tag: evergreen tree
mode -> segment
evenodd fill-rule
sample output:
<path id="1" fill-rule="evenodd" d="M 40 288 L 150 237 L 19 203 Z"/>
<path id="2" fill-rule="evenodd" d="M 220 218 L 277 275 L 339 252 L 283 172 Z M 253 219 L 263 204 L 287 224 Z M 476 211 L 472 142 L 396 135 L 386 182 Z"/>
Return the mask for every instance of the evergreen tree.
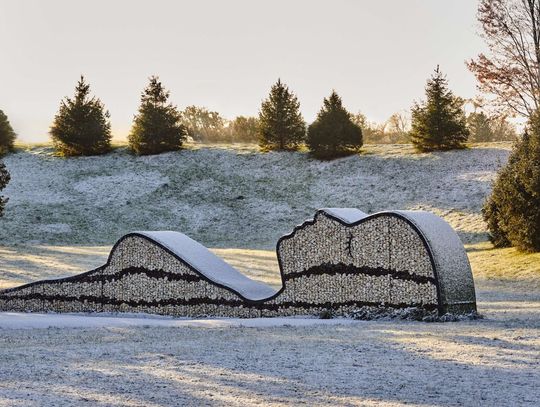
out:
<path id="1" fill-rule="evenodd" d="M 95 97 L 90 97 L 90 88 L 82 75 L 75 89 L 75 95 L 73 99 L 67 97 L 61 103 L 59 110 L 54 119 L 50 132 L 55 148 L 60 155 L 67 156 L 94 155 L 103 154 L 111 150 L 110 144 L 111 136 L 109 114 L 100 100 Z"/>
<path id="2" fill-rule="evenodd" d="M 411 140 L 417 150 L 422 151 L 447 150 L 451 149 L 464 148 L 469 134 L 466 124 L 466 118 L 463 108 L 464 100 L 455 96 L 448 88 L 447 80 L 437 66 L 434 74 L 427 83 L 426 90 L 427 101 L 422 104 L 415 103 L 412 109 L 412 121 Z"/>
<path id="3" fill-rule="evenodd" d="M 483 206 L 483 214 L 488 226 L 493 244 L 497 247 L 514 246 L 523 251 L 540 251 L 540 114 L 538 110 L 530 117 L 527 130 L 521 139 L 516 143 L 506 166 L 502 168 L 494 185 L 492 193 Z"/>
<path id="4" fill-rule="evenodd" d="M 343 107 L 341 98 L 334 90 L 331 95 L 323 100 L 323 106 L 319 112 L 316 120 L 309 126 L 308 133 L 307 144 L 312 154 L 320 158 L 328 159 L 358 152 L 362 144 L 362 128 L 352 120 L 352 115 Z"/>
<path id="5" fill-rule="evenodd" d="M 469 130 L 470 134 L 470 140 L 476 142 L 486 142 L 493 141 L 494 135 L 490 118 L 483 112 L 473 112 L 468 115 L 467 120 L 467 126 Z"/>
<path id="6" fill-rule="evenodd" d="M 169 92 L 165 90 L 157 76 L 153 76 L 149 78 L 149 83 L 142 93 L 141 98 L 141 104 L 139 108 L 138 113 L 135 117 L 131 132 L 128 137 L 130 147 L 135 153 L 140 155 L 157 154 L 168 151 L 179 150 L 186 138 L 187 134 L 186 128 L 181 124 L 182 116 L 177 107 L 167 102 L 169 97 Z"/>
<path id="7" fill-rule="evenodd" d="M 0 156 L 8 152 L 13 150 L 14 141 L 16 137 L 16 134 L 13 129 L 7 117 L 1 109 L 0 111 Z"/>
<path id="8" fill-rule="evenodd" d="M 0 191 L 2 191 L 6 186 L 10 180 L 10 175 L 5 166 L 3 162 L 0 161 Z M 2 196 L 0 196 L 0 218 L 3 214 L 4 208 L 6 203 L 8 199 Z"/>
<path id="9" fill-rule="evenodd" d="M 272 86 L 270 92 L 269 97 L 263 101 L 259 114 L 259 144 L 262 149 L 267 150 L 296 150 L 305 141 L 306 133 L 306 124 L 300 112 L 300 105 L 297 98 L 279 78 L 277 83 Z"/>

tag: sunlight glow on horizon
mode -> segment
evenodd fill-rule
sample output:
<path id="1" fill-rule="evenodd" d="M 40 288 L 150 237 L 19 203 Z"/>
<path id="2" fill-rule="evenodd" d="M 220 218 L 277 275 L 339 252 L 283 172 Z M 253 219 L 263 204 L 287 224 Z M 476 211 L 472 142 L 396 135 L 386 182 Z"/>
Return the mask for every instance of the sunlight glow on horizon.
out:
<path id="1" fill-rule="evenodd" d="M 239 115 L 256 115 L 272 84 L 280 77 L 298 96 L 306 122 L 313 121 L 325 97 L 334 89 L 342 96 L 345 106 L 352 112 L 363 112 L 370 121 L 383 122 L 393 113 L 409 109 L 413 101 L 424 98 L 424 84 L 438 63 L 448 78 L 450 87 L 457 95 L 468 98 L 477 95 L 475 77 L 466 69 L 464 61 L 484 50 L 483 42 L 476 34 L 476 0 L 388 0 L 384 2 L 344 0 L 333 1 L 283 0 L 254 2 L 247 0 L 159 1 L 99 0 L 90 3 L 66 0 L 22 0 L 16 1 L 0 0 L 0 34 L 4 39 L 3 62 L 0 66 L 0 108 L 7 114 L 21 141 L 47 141 L 49 127 L 63 97 L 71 96 L 80 73 L 84 74 L 94 95 L 100 98 L 110 112 L 114 140 L 126 138 L 140 101 L 140 94 L 150 75 L 157 74 L 171 94 L 171 101 L 181 109 L 189 105 L 205 106 L 231 119 Z"/>

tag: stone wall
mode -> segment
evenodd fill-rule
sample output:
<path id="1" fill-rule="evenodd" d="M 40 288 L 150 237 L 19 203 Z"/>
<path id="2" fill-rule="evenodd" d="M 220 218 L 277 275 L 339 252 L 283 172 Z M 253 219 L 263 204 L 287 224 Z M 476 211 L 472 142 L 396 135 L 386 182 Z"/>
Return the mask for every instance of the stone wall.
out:
<path id="1" fill-rule="evenodd" d="M 201 261 L 197 269 L 187 257 L 189 242 L 201 246 L 182 235 L 182 244 L 165 246 L 157 239 L 138 233 L 127 235 L 115 245 L 106 265 L 92 271 L 64 279 L 40 281 L 0 292 L 0 310 L 8 311 L 55 312 L 140 312 L 189 317 L 212 316 L 247 317 L 301 315 L 316 315 L 329 310 L 335 315 L 347 315 L 362 307 L 386 307 L 390 309 L 414 307 L 440 314 L 448 312 L 467 313 L 476 309 L 472 276 L 463 246 L 451 228 L 436 215 L 413 212 L 390 212 L 352 217 L 341 216 L 339 210 L 319 210 L 314 218 L 295 228 L 292 233 L 281 238 L 276 246 L 283 287 L 277 292 L 268 286 L 261 289 L 269 294 L 265 298 L 254 300 L 245 295 L 245 278 L 242 292 L 235 279 L 224 281 L 226 275 L 215 270 L 201 270 L 205 264 L 220 264 Z M 444 239 L 444 245 L 437 245 L 432 239 Z M 206 250 L 201 256 L 215 256 Z M 253 282 L 259 290 L 264 284 Z"/>

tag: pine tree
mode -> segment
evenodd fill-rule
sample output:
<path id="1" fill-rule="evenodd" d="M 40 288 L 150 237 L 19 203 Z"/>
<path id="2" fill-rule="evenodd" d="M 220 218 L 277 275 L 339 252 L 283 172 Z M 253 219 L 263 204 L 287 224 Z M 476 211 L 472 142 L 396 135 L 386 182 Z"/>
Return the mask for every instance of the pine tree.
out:
<path id="1" fill-rule="evenodd" d="M 75 95 L 73 99 L 67 97 L 63 100 L 51 126 L 50 131 L 54 146 L 59 154 L 64 156 L 97 155 L 110 151 L 110 144 L 111 136 L 109 114 L 100 100 L 95 97 L 90 97 L 90 88 L 82 75 L 75 89 Z"/>
<path id="2" fill-rule="evenodd" d="M 279 78 L 278 80 L 271 88 L 269 96 L 262 104 L 259 114 L 259 145 L 264 150 L 296 150 L 305 141 L 306 133 L 306 124 L 300 112 L 300 105 L 297 98 Z"/>
<path id="3" fill-rule="evenodd" d="M 8 118 L 2 110 L 0 110 L 0 156 L 8 152 L 13 150 L 14 142 L 16 135 L 8 119 Z"/>
<path id="4" fill-rule="evenodd" d="M 319 112 L 316 120 L 309 126 L 307 144 L 312 154 L 319 158 L 328 159 L 358 152 L 362 144 L 362 131 L 361 127 L 353 122 L 352 115 L 343 107 L 342 100 L 334 90 L 331 95 L 323 100 L 323 106 Z"/>
<path id="5" fill-rule="evenodd" d="M 538 110 L 530 118 L 526 132 L 514 147 L 506 166 L 502 168 L 494 185 L 492 193 L 485 203 L 483 210 L 484 219 L 487 222 L 493 244 L 497 247 L 514 246 L 523 251 L 540 251 L 540 114 Z"/>
<path id="6" fill-rule="evenodd" d="M 10 180 L 10 175 L 5 166 L 3 162 L 0 161 L 0 191 L 2 191 L 6 186 Z M 3 213 L 5 205 L 8 199 L 2 196 L 0 196 L 0 217 L 3 216 Z"/>
<path id="7" fill-rule="evenodd" d="M 463 107 L 464 100 L 455 96 L 448 88 L 448 83 L 445 77 L 437 66 L 434 74 L 427 83 L 426 90 L 427 101 L 422 104 L 415 103 L 412 109 L 412 121 L 411 140 L 417 150 L 422 151 L 447 150 L 452 149 L 465 148 L 465 144 L 468 138 L 469 134 L 466 124 L 466 119 Z"/>
<path id="8" fill-rule="evenodd" d="M 168 151 L 172 151 L 180 149 L 187 136 L 186 128 L 181 123 L 181 114 L 175 106 L 167 102 L 169 97 L 169 92 L 165 90 L 157 76 L 153 76 L 149 78 L 149 83 L 142 93 L 141 98 L 141 104 L 139 108 L 138 113 L 135 117 L 131 132 L 128 137 L 130 147 L 135 153 L 140 155 L 157 154 Z"/>
<path id="9" fill-rule="evenodd" d="M 473 112 L 468 115 L 467 120 L 467 124 L 470 134 L 470 140 L 476 142 L 486 142 L 493 141 L 494 135 L 490 118 L 483 112 Z"/>

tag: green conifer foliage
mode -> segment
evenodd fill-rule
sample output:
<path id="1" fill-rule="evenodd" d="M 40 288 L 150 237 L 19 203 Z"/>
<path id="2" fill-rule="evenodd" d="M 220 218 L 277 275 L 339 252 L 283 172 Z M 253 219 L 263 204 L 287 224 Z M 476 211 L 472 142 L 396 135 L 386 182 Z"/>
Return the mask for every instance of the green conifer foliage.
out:
<path id="1" fill-rule="evenodd" d="M 421 104 L 415 103 L 411 110 L 412 118 L 411 140 L 417 150 L 422 151 L 446 150 L 464 148 L 469 135 L 466 123 L 466 117 L 463 108 L 464 100 L 455 96 L 448 88 L 448 83 L 438 66 L 433 76 L 428 80 L 426 88 L 426 102 Z"/>
<path id="2" fill-rule="evenodd" d="M 6 168 L 4 163 L 0 161 L 0 191 L 2 191 L 6 186 L 10 180 L 10 175 Z M 2 196 L 0 196 L 0 217 L 3 216 L 4 208 L 6 203 L 8 199 Z"/>
<path id="3" fill-rule="evenodd" d="M 305 141 L 306 133 L 306 124 L 300 112 L 300 105 L 297 98 L 289 89 L 289 88 L 279 80 L 272 87 L 268 98 L 263 101 L 259 114 L 259 144 L 262 150 L 296 150 Z"/>
<path id="4" fill-rule="evenodd" d="M 467 118 L 467 122 L 468 128 L 470 132 L 470 140 L 476 142 L 486 142 L 493 141 L 494 137 L 494 133 L 492 129 L 492 125 L 489 117 L 483 112 L 471 112 Z"/>
<path id="5" fill-rule="evenodd" d="M 322 108 L 319 112 L 316 120 L 309 126 L 307 144 L 312 154 L 318 158 L 329 159 L 358 152 L 362 145 L 362 128 L 352 120 L 352 115 L 343 107 L 342 100 L 334 90 L 329 97 L 324 99 Z"/>
<path id="6" fill-rule="evenodd" d="M 523 136 L 515 145 L 506 166 L 502 168 L 494 185 L 492 193 L 483 206 L 483 214 L 488 226 L 493 244 L 497 247 L 514 246 L 523 251 L 536 252 L 540 251 L 540 112 L 536 111 L 530 118 L 527 130 Z"/>
<path id="7" fill-rule="evenodd" d="M 8 119 L 8 118 L 2 110 L 0 110 L 0 156 L 5 154 L 8 152 L 13 150 L 14 142 L 16 135 Z"/>
<path id="8" fill-rule="evenodd" d="M 110 151 L 110 144 L 111 136 L 109 114 L 100 100 L 95 97 L 90 97 L 90 88 L 82 75 L 75 89 L 75 95 L 73 99 L 66 97 L 62 102 L 50 129 L 50 134 L 58 154 L 64 156 L 99 155 Z"/>
<path id="9" fill-rule="evenodd" d="M 138 155 L 158 154 L 164 152 L 177 150 L 181 149 L 183 143 L 188 135 L 185 127 L 181 123 L 182 116 L 177 107 L 167 102 L 169 97 L 169 92 L 165 90 L 158 77 L 152 76 L 148 85 L 141 94 L 141 104 L 139 108 L 138 113 L 135 117 L 131 132 L 128 137 L 130 148 Z"/>

